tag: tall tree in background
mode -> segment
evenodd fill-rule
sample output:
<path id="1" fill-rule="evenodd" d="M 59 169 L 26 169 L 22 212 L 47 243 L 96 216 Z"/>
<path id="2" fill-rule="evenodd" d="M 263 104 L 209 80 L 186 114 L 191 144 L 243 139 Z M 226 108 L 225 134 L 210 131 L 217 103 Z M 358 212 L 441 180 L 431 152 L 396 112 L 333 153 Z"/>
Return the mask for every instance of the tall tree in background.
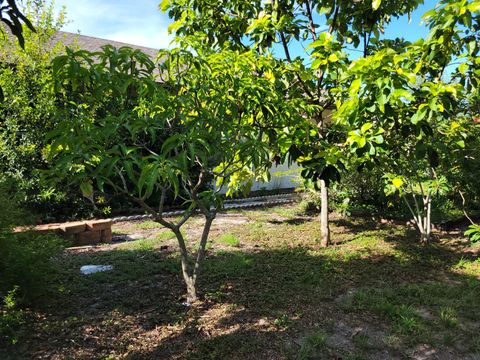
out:
<path id="1" fill-rule="evenodd" d="M 242 51 L 253 49 L 260 53 L 272 52 L 284 59 L 287 68 L 295 73 L 293 77 L 284 79 L 288 84 L 287 90 L 283 95 L 287 98 L 295 97 L 304 101 L 304 106 L 298 108 L 307 121 L 287 132 L 293 136 L 285 140 L 285 133 L 278 136 L 283 139 L 279 148 L 284 154 L 289 154 L 291 160 L 299 161 L 304 168 L 303 176 L 319 185 L 322 195 L 321 221 L 322 225 L 322 244 L 327 246 L 329 242 L 328 209 L 328 182 L 339 178 L 339 170 L 344 167 L 341 154 L 328 145 L 337 140 L 337 133 L 331 129 L 328 111 L 336 101 L 333 90 L 339 85 L 339 75 L 351 63 L 345 50 L 350 46 L 358 48 L 367 56 L 373 43 L 379 40 L 384 27 L 391 19 L 412 12 L 423 0 L 396 1 L 390 0 L 326 0 L 322 1 L 308 0 L 295 1 L 291 0 L 252 1 L 238 0 L 215 2 L 204 0 L 165 0 L 159 5 L 174 21 L 169 30 L 180 36 L 202 33 L 206 35 L 205 42 L 215 48 L 233 48 Z"/>
<path id="2" fill-rule="evenodd" d="M 423 243 L 430 242 L 432 228 L 431 223 L 432 199 L 450 186 L 455 186 L 455 176 L 467 169 L 470 163 L 478 163 L 476 143 L 472 139 L 479 130 L 474 119 L 478 117 L 478 109 L 469 105 L 477 97 L 480 78 L 479 46 L 480 34 L 480 1 L 468 1 L 442 0 L 422 17 L 430 29 L 428 37 L 405 47 L 386 47 L 369 56 L 355 60 L 343 75 L 343 87 L 338 88 L 344 97 L 338 104 L 336 120 L 350 129 L 345 143 L 357 157 L 385 170 L 387 184 L 386 191 L 391 194 L 396 193 L 402 197 L 410 211 Z"/>

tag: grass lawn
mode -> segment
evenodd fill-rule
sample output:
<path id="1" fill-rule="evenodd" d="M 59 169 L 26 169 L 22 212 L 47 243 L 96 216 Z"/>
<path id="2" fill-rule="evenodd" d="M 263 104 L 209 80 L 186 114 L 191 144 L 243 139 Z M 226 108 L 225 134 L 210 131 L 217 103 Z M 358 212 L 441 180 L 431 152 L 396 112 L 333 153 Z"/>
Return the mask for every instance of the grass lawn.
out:
<path id="1" fill-rule="evenodd" d="M 294 205 L 275 208 L 223 214 L 214 222 L 208 246 L 208 252 L 199 286 L 203 301 L 192 307 L 183 306 L 184 292 L 175 239 L 172 233 L 149 222 L 115 224 L 115 233 L 143 235 L 144 239 L 84 249 L 69 249 L 58 261 L 62 269 L 54 283 L 52 297 L 25 311 L 25 322 L 18 334 L 18 342 L 0 350 L 0 358 L 91 359 L 474 359 L 480 358 L 480 264 L 477 248 L 473 247 L 458 233 L 437 232 L 435 242 L 429 246 L 418 245 L 414 232 L 402 226 L 381 224 L 363 219 L 333 219 L 332 238 L 334 245 L 326 249 L 320 247 L 318 241 L 320 230 L 318 219 L 298 215 Z M 184 230 L 191 247 L 195 247 L 201 231 L 201 218 L 195 218 Z M 112 271 L 85 276 L 80 274 L 79 267 L 87 264 L 114 265 Z"/>

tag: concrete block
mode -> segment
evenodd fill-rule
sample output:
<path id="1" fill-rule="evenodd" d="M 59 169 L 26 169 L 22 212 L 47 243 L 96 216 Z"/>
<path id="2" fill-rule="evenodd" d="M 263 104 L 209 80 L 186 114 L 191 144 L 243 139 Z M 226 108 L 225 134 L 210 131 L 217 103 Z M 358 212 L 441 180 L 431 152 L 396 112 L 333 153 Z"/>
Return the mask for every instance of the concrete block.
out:
<path id="1" fill-rule="evenodd" d="M 108 243 L 112 242 L 112 230 L 111 228 L 109 229 L 101 230 L 101 242 Z"/>
<path id="2" fill-rule="evenodd" d="M 65 234 L 77 234 L 86 231 L 87 227 L 86 223 L 82 221 L 79 221 L 75 222 L 71 222 L 65 223 L 61 225 L 61 230 L 65 232 Z"/>
<path id="3" fill-rule="evenodd" d="M 112 220 L 108 219 L 104 219 L 100 220 L 94 220 L 86 221 L 87 229 L 90 230 L 100 230 L 111 229 L 112 224 Z"/>
<path id="4" fill-rule="evenodd" d="M 59 232 L 61 231 L 61 225 L 63 224 L 57 223 L 53 223 L 51 224 L 46 224 L 38 225 L 33 228 L 33 230 L 39 233 Z"/>
<path id="5" fill-rule="evenodd" d="M 74 240 L 75 246 L 93 245 L 99 243 L 101 240 L 101 231 L 99 230 L 97 231 L 87 231 L 80 233 L 76 234 Z"/>

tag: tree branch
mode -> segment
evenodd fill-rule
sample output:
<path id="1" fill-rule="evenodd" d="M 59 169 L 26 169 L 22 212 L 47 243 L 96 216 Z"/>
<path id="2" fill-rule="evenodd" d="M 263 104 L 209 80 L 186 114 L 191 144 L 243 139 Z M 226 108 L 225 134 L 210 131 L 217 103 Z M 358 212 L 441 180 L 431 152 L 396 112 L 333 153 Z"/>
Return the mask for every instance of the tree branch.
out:
<path id="1" fill-rule="evenodd" d="M 291 60 L 290 52 L 288 47 L 288 43 L 284 34 L 281 30 L 279 33 L 280 35 L 281 41 L 285 54 L 286 60 L 290 63 L 292 63 L 292 58 Z M 307 85 L 296 71 L 295 73 L 297 79 L 300 83 L 302 86 L 302 88 L 309 97 L 313 100 L 314 96 L 311 92 Z"/>
<path id="2" fill-rule="evenodd" d="M 306 10 L 308 19 L 309 19 L 309 29 L 312 35 L 313 42 L 317 40 L 317 37 L 316 32 L 310 5 L 310 4 L 309 0 L 305 1 Z"/>
<path id="3" fill-rule="evenodd" d="M 206 216 L 206 218 L 205 223 L 200 242 L 198 251 L 197 256 L 192 274 L 194 282 L 195 282 L 199 273 L 202 262 L 205 255 L 205 250 L 206 244 L 212 223 L 213 223 L 214 217 Z"/>
<path id="4" fill-rule="evenodd" d="M 466 206 L 466 201 L 464 196 L 461 190 L 459 190 L 459 193 L 462 199 L 462 209 L 465 216 L 469 221 L 472 225 L 476 225 L 476 224 L 469 216 L 466 210 L 465 204 Z"/>
<path id="5" fill-rule="evenodd" d="M 329 33 L 332 34 L 336 29 L 337 22 L 340 6 L 336 6 L 336 7 L 332 21 L 332 23 L 329 28 Z"/>

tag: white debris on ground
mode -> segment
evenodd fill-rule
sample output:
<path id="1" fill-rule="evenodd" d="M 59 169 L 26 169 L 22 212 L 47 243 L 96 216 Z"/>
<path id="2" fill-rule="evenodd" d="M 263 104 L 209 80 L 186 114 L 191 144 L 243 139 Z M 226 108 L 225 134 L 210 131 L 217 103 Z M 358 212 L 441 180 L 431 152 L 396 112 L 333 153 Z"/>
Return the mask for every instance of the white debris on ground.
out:
<path id="1" fill-rule="evenodd" d="M 145 238 L 145 236 L 141 234 L 114 234 L 113 237 L 113 241 L 132 241 L 141 239 Z"/>
<path id="2" fill-rule="evenodd" d="M 80 268 L 80 272 L 85 275 L 87 275 L 99 272 L 108 271 L 113 269 L 113 266 L 111 265 L 85 265 Z"/>

